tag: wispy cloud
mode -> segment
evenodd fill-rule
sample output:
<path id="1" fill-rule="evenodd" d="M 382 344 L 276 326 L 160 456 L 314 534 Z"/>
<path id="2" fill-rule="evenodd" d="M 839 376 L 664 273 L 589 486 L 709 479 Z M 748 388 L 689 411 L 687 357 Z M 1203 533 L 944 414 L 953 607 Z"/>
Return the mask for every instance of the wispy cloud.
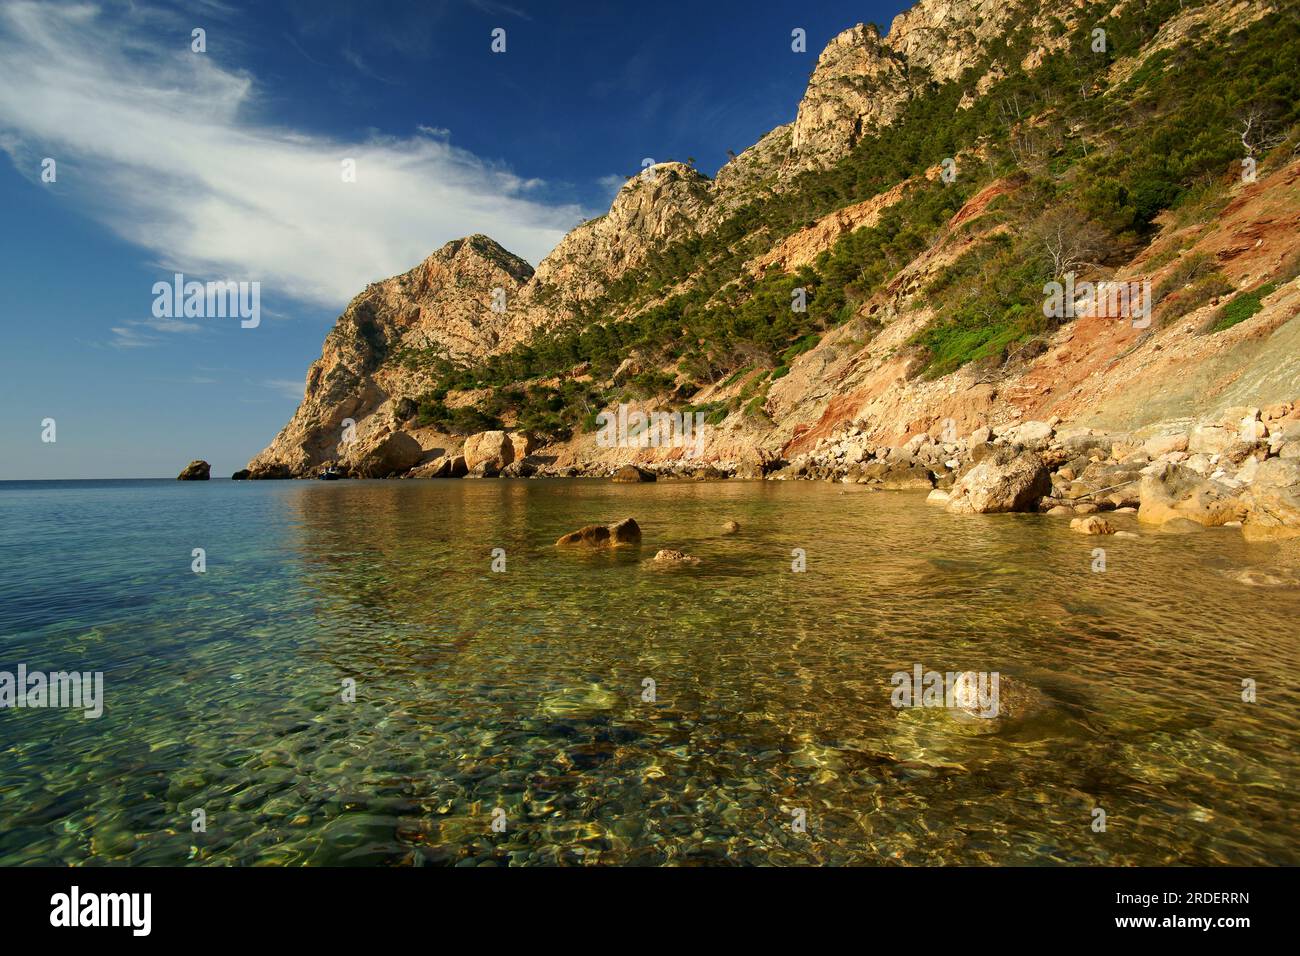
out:
<path id="1" fill-rule="evenodd" d="M 135 348 L 153 346 L 163 340 L 157 335 L 151 335 L 150 332 L 170 334 L 199 332 L 202 327 L 197 324 L 174 319 L 149 319 L 137 321 L 126 321 L 122 325 L 111 327 L 113 337 L 108 344 L 118 348 Z"/>
<path id="2" fill-rule="evenodd" d="M 159 267 L 197 277 L 218 275 L 261 281 L 266 299 L 282 296 L 336 308 L 369 282 L 407 269 L 445 241 L 475 232 L 487 233 L 523 257 L 538 261 L 584 211 L 575 205 L 552 206 L 538 200 L 538 182 L 451 145 L 443 131 L 349 141 L 258 121 L 255 78 L 208 55 L 189 52 L 189 23 L 155 8 L 17 2 L 0 4 L 0 144 L 24 173 L 36 179 L 42 156 L 60 159 L 58 189 L 121 236 L 155 254 Z M 147 40 L 162 23 L 175 32 L 170 47 Z M 142 342 L 148 333 L 123 324 L 122 342 Z M 342 163 L 355 160 L 356 182 L 343 182 Z"/>
<path id="3" fill-rule="evenodd" d="M 261 382 L 261 386 L 276 392 L 283 397 L 298 401 L 302 400 L 306 384 L 302 380 L 268 379 Z"/>
<path id="4" fill-rule="evenodd" d="M 597 184 L 603 191 L 607 193 L 611 200 L 628 181 L 628 176 L 621 174 L 608 174 L 597 179 Z"/>

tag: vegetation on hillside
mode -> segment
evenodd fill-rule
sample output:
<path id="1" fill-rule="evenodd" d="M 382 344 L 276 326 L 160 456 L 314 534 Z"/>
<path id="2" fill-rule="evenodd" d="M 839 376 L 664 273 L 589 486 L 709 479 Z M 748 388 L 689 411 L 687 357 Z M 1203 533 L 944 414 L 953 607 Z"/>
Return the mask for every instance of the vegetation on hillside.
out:
<path id="1" fill-rule="evenodd" d="M 1110 3 L 1092 4 L 1062 49 L 1031 71 L 1015 68 L 965 109 L 958 106 L 993 61 L 1018 64 L 1030 50 L 1026 28 L 1000 39 L 960 81 L 923 88 L 894 124 L 863 139 L 845 159 L 829 170 L 803 173 L 788 190 L 750 203 L 712 232 L 662 244 L 643 266 L 617 279 L 567 325 L 468 368 L 426 353 L 405 357 L 437 383 L 418 402 L 420 421 L 463 432 L 507 418 L 557 438 L 591 425 L 596 410 L 618 399 L 667 395 L 684 404 L 703 387 L 747 376 L 741 395 L 727 404 L 706 407 L 712 417 L 740 409 L 760 416 L 767 388 L 829 329 L 851 318 L 904 267 L 942 237 L 953 214 L 983 186 L 1002 179 L 1015 187 L 990 205 L 975 243 L 922 292 L 937 318 L 913 340 L 925 375 L 941 375 L 977 359 L 995 364 L 1060 321 L 1043 316 L 1043 284 L 1070 271 L 1101 271 L 1131 257 L 1153 237 L 1156 217 L 1169 210 L 1200 216 L 1240 173 L 1243 157 L 1263 163 L 1269 150 L 1294 150 L 1300 113 L 1300 30 L 1293 10 L 1268 17 L 1226 40 L 1182 45 L 1155 54 L 1121 84 L 1109 89 L 1106 71 L 1150 42 L 1161 25 L 1196 0 L 1148 0 L 1113 13 Z M 910 177 L 917 183 L 873 225 L 846 234 L 810 266 L 754 279 L 742 264 L 832 210 L 871 198 Z M 1187 277 L 1165 295 L 1161 322 L 1227 291 L 1222 277 L 1212 273 Z M 493 397 L 474 409 L 448 409 L 443 401 L 451 390 L 490 389 Z M 959 176 L 953 184 L 923 177 L 945 157 L 959 157 Z M 636 372 L 604 387 L 627 357 L 635 357 Z M 1106 52 L 1094 52 L 1095 27 L 1106 30 Z M 1239 322 L 1247 301 L 1224 317 Z M 806 309 L 793 309 L 801 290 Z"/>

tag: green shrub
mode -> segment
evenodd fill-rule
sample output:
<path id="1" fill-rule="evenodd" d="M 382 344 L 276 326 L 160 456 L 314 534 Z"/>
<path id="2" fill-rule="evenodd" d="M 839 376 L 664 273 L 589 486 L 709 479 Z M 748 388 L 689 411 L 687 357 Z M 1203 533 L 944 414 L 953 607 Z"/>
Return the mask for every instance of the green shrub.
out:
<path id="1" fill-rule="evenodd" d="M 1262 309 L 1262 300 L 1278 288 L 1277 283 L 1270 282 L 1260 286 L 1251 292 L 1241 293 L 1234 297 L 1217 311 L 1209 323 L 1211 333 L 1222 331 L 1253 317 Z"/>

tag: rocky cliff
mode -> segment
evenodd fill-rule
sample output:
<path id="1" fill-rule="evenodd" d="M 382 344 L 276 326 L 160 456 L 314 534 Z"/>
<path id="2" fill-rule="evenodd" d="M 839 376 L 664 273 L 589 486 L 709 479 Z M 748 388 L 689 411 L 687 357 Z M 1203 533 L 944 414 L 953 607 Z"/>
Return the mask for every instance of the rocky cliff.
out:
<path id="1" fill-rule="evenodd" d="M 1202 160 L 1203 172 L 1146 174 L 1154 160 L 1121 143 L 1126 108 L 1141 99 L 1151 123 L 1174 124 L 1178 116 L 1140 86 L 1195 67 L 1195 51 L 1267 47 L 1270 34 L 1293 43 L 1295 4 L 1226 0 L 1098 4 L 1080 1 L 921 0 L 884 34 L 859 23 L 833 39 L 821 54 L 791 123 L 777 128 L 708 177 L 683 163 L 661 163 L 628 180 L 605 215 L 574 230 L 534 269 L 484 236 L 449 243 L 410 272 L 371 285 L 348 305 L 308 373 L 303 403 L 271 445 L 249 464 L 254 477 L 302 476 L 331 461 L 360 474 L 402 473 L 459 449 L 465 437 L 431 428 L 418 411 L 431 393 L 448 408 L 488 407 L 501 390 L 478 368 L 573 327 L 613 321 L 636 323 L 679 294 L 689 299 L 676 328 L 720 311 L 750 309 L 769 283 L 787 302 L 796 279 L 835 293 L 836 313 L 794 329 L 783 354 L 748 343 L 702 346 L 692 355 L 645 349 L 522 374 L 510 389 L 581 403 L 584 414 L 624 405 L 708 412 L 707 433 L 693 447 L 608 445 L 590 426 L 555 428 L 536 460 L 553 473 L 605 473 L 624 463 L 760 473 L 784 462 L 825 459 L 850 438 L 877 449 L 1042 419 L 1128 433 L 1184 427 L 1238 407 L 1280 407 L 1300 394 L 1296 323 L 1300 209 L 1294 119 L 1276 106 L 1245 103 L 1223 121 L 1220 139 L 1243 155 Z M 1073 250 L 1072 272 L 1101 281 L 1149 282 L 1158 290 L 1154 324 L 1141 325 L 1104 312 L 1048 323 L 1034 318 L 1043 277 L 1059 278 L 1051 262 L 1012 289 L 1003 278 L 1064 245 Z M 889 182 L 875 156 L 910 148 L 889 131 L 929 122 L 939 108 L 964 138 Z M 523 414 L 495 403 L 500 428 L 520 428 Z M 800 217 L 802 197 L 846 195 Z M 1095 23 L 1110 31 L 1097 55 Z M 926 133 L 942 149 L 944 130 Z M 1096 181 L 1118 169 L 1116 185 Z M 1056 212 L 1080 217 L 1063 227 Z M 1238 175 L 1242 158 L 1257 174 Z"/>

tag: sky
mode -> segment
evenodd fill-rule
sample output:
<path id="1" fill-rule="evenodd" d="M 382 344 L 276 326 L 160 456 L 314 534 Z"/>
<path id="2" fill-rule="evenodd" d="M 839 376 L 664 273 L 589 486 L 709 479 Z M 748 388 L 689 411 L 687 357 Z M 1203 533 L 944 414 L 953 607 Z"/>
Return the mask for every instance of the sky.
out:
<path id="1" fill-rule="evenodd" d="M 645 3 L 454 0 L 112 2 L 0 1 L 0 479 L 172 477 L 195 457 L 210 461 L 214 477 L 227 477 L 268 444 L 301 401 L 305 373 L 342 308 L 369 283 L 406 271 L 450 239 L 484 232 L 535 265 L 578 221 L 605 212 L 617 187 L 645 161 L 694 160 L 706 175 L 794 114 L 818 54 L 831 37 L 861 21 L 888 26 L 906 0 L 802 3 L 721 0 L 680 9 Z M 181 314 L 162 307 L 155 285 L 179 274 L 187 281 L 259 283 L 259 322 Z M 790 49 L 793 29 L 806 30 L 807 53 Z"/>

